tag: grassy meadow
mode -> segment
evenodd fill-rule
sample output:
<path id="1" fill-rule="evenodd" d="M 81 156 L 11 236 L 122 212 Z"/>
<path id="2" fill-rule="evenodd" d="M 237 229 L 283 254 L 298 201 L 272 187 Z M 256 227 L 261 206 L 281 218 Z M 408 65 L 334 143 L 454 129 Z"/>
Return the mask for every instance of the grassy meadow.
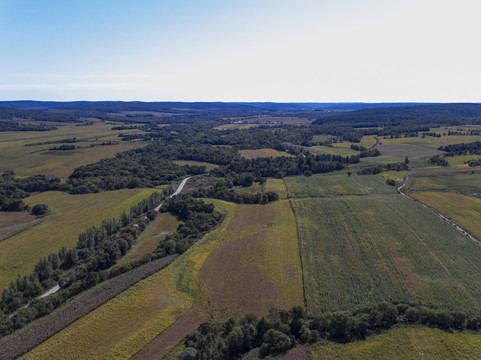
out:
<path id="1" fill-rule="evenodd" d="M 77 244 L 79 234 L 92 226 L 98 226 L 103 219 L 120 217 L 123 210 L 129 211 L 130 207 L 151 194 L 154 189 L 127 189 L 84 195 L 71 195 L 60 192 L 46 192 L 34 195 L 25 199 L 25 203 L 31 206 L 41 203 L 47 204 L 51 213 L 42 222 L 0 242 L 0 289 L 5 287 L 20 274 L 26 274 L 31 272 L 38 261 L 40 257 L 56 252 L 64 246 L 72 247 Z"/>
<path id="2" fill-rule="evenodd" d="M 195 161 L 189 160 L 190 161 L 182 160 L 176 160 L 172 162 L 178 165 L 183 166 L 189 165 L 192 166 L 205 166 L 207 172 L 211 171 L 217 168 L 219 166 L 217 165 L 206 162 Z"/>
<path id="3" fill-rule="evenodd" d="M 169 213 L 160 213 L 146 228 L 139 236 L 132 247 L 126 255 L 117 261 L 117 264 L 121 264 L 125 262 L 129 262 L 141 259 L 146 254 L 155 250 L 160 241 L 164 239 L 167 234 L 175 232 L 180 222 L 177 218 Z"/>

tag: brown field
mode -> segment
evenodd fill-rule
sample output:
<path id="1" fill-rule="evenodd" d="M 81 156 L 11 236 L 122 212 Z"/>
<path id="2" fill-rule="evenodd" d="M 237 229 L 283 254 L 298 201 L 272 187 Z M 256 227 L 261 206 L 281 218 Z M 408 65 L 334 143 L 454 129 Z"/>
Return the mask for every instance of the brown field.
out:
<path id="1" fill-rule="evenodd" d="M 37 217 L 27 212 L 0 212 L 0 230 L 3 228 L 26 223 L 31 221 L 35 219 Z"/>
<path id="2" fill-rule="evenodd" d="M 271 308 L 289 308 L 295 305 L 301 305 L 303 301 L 301 273 L 296 225 L 294 215 L 287 199 L 266 205 L 237 205 L 233 220 L 229 224 L 223 236 L 226 240 L 214 251 L 209 256 L 199 272 L 199 278 L 206 286 L 210 301 L 220 312 L 221 318 L 228 317 L 237 314 L 253 313 L 259 315 L 267 315 Z"/>
<path id="3" fill-rule="evenodd" d="M 207 314 L 201 310 L 196 305 L 187 311 L 184 315 L 149 343 L 132 358 L 134 360 L 155 359 L 159 359 L 166 355 L 172 347 L 178 344 L 180 339 L 192 331 L 201 323 L 208 320 Z"/>
<path id="4" fill-rule="evenodd" d="M 29 228 L 43 221 L 43 218 L 38 218 L 26 212 L 0 212 L 0 241 L 1 241 L 20 232 Z"/>

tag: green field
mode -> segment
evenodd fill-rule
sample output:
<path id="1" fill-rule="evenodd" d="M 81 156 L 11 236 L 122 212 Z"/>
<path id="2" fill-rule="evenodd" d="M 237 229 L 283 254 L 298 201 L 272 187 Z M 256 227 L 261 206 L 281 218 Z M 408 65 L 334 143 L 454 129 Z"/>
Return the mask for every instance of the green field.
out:
<path id="1" fill-rule="evenodd" d="M 62 126 L 55 130 L 43 132 L 34 131 L 0 132 L 0 171 L 14 170 L 17 176 L 30 176 L 38 174 L 43 174 L 49 177 L 67 178 L 75 168 L 86 164 L 93 163 L 105 158 L 113 157 L 116 153 L 146 145 L 139 142 L 120 142 L 119 133 L 132 133 L 139 132 L 139 130 L 110 130 L 114 126 L 101 123 L 94 123 L 93 125 L 83 126 L 76 126 L 72 125 Z M 74 138 L 78 139 L 79 143 L 71 143 L 82 148 L 69 151 L 49 151 L 49 149 L 60 144 L 48 144 L 29 146 L 24 145 Z M 104 146 L 93 146 L 109 141 L 115 141 L 119 144 Z"/>
<path id="2" fill-rule="evenodd" d="M 262 148 L 264 149 L 248 150 L 241 150 L 239 151 L 242 156 L 248 159 L 251 159 L 263 157 L 280 157 L 278 156 L 294 157 L 294 155 L 284 152 L 278 151 L 274 149 L 266 148 Z"/>
<path id="3" fill-rule="evenodd" d="M 333 144 L 333 146 L 325 146 L 321 145 L 317 146 L 313 146 L 309 149 L 313 149 L 318 152 L 322 152 L 327 154 L 338 155 L 346 156 L 357 155 L 361 152 L 354 150 L 353 151 L 350 147 L 346 147 L 334 146 L 335 145 L 341 145 L 339 144 Z"/>
<path id="4" fill-rule="evenodd" d="M 72 247 L 77 244 L 79 234 L 92 226 L 98 226 L 103 219 L 114 217 L 118 218 L 124 210 L 128 211 L 130 207 L 151 194 L 154 189 L 131 189 L 103 192 L 98 194 L 72 195 L 60 192 L 46 192 L 31 196 L 24 200 L 30 206 L 41 203 L 47 204 L 51 213 L 41 223 L 5 240 L 0 242 L 0 289 L 8 286 L 9 282 L 15 279 L 18 274 L 26 274 L 31 272 L 38 261 L 40 257 L 56 252 L 64 246 Z"/>
<path id="5" fill-rule="evenodd" d="M 481 194 L 481 172 L 472 173 L 468 172 L 466 173 L 431 176 L 417 176 L 413 177 L 412 182 L 408 187 L 418 190 L 441 190 L 459 193 L 466 195 L 477 193 Z"/>
<path id="6" fill-rule="evenodd" d="M 205 162 L 196 161 L 188 160 L 190 161 L 180 160 L 175 160 L 174 163 L 181 166 L 189 165 L 192 166 L 205 166 L 207 172 L 211 171 L 217 168 L 219 166 L 217 165 Z"/>
<path id="7" fill-rule="evenodd" d="M 355 175 L 347 176 L 347 174 L 330 174 L 326 175 L 314 175 L 309 177 L 303 176 L 287 177 L 285 180 L 287 187 L 289 197 L 318 197 L 342 195 L 364 195 L 376 193 L 381 194 L 385 194 L 394 193 L 394 189 L 388 186 L 376 176 L 359 176 Z"/>
<path id="8" fill-rule="evenodd" d="M 138 260 L 146 254 L 155 250 L 161 240 L 163 240 L 167 234 L 175 232 L 180 222 L 177 218 L 169 213 L 161 213 L 154 219 L 138 237 L 131 249 L 126 255 L 117 261 L 117 264 Z"/>
<path id="9" fill-rule="evenodd" d="M 415 301 L 428 305 L 481 313 L 481 280 L 478 275 L 481 271 L 481 250 L 479 246 L 436 215 L 419 204 L 401 196 L 394 195 L 371 195 L 362 197 L 348 196 L 325 198 L 313 198 L 293 200 L 301 242 L 305 276 L 305 289 L 309 312 L 339 309 L 350 309 L 354 306 L 370 302 L 389 301 Z"/>
<path id="10" fill-rule="evenodd" d="M 404 143 L 394 144 L 386 144 L 384 143 L 375 147 L 380 151 L 381 155 L 377 157 L 372 157 L 360 159 L 362 163 L 367 163 L 382 164 L 387 163 L 404 162 L 406 155 L 410 160 L 427 156 L 430 156 L 443 153 L 440 151 L 420 145 L 416 144 L 408 144 Z"/>

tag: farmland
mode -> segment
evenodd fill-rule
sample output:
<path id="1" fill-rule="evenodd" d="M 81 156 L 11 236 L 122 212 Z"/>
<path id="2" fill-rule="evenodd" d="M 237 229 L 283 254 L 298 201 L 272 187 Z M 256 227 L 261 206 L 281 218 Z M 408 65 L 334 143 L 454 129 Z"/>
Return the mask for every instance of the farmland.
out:
<path id="1" fill-rule="evenodd" d="M 346 174 L 337 174 L 335 175 L 314 175 L 310 177 L 300 176 L 286 178 L 285 180 L 288 191 L 289 197 L 320 197 L 340 195 L 363 195 L 376 193 L 381 194 L 387 194 L 395 192 L 392 188 L 384 184 L 384 182 L 375 176 L 349 176 Z"/>
<path id="2" fill-rule="evenodd" d="M 263 148 L 265 149 L 249 150 L 241 150 L 240 153 L 242 156 L 248 159 L 252 159 L 262 157 L 275 157 L 282 156 L 293 157 L 293 155 L 285 152 L 281 152 L 273 149 L 267 148 Z"/>
<path id="3" fill-rule="evenodd" d="M 359 341 L 348 344 L 332 344 L 317 346 L 311 348 L 307 348 L 308 359 L 321 359 L 325 360 L 344 359 L 360 360 L 377 359 L 415 359 L 419 357 L 419 352 L 422 351 L 425 359 L 477 359 L 481 350 L 481 335 L 477 333 L 466 332 L 462 333 L 455 332 L 451 333 L 437 329 L 432 329 L 424 327 L 400 327 L 389 331 L 380 335 L 370 337 L 365 341 Z"/>
<path id="4" fill-rule="evenodd" d="M 480 312 L 481 306 L 478 300 L 481 293 L 481 282 L 476 275 L 481 270 L 477 260 L 481 254 L 481 249 L 472 241 L 434 214 L 420 205 L 398 195 L 371 195 L 362 197 L 345 196 L 328 198 L 313 198 L 294 200 L 293 205 L 297 218 L 302 247 L 303 262 L 305 266 L 305 289 L 309 311 L 348 309 L 360 304 L 385 300 L 394 301 L 416 301 L 438 307 Z"/>
<path id="5" fill-rule="evenodd" d="M 30 176 L 38 174 L 44 174 L 49 177 L 66 178 L 79 166 L 95 162 L 101 159 L 115 156 L 116 153 L 138 147 L 143 145 L 133 142 L 121 142 L 117 134 L 139 132 L 139 130 L 111 130 L 112 126 L 101 123 L 94 123 L 93 125 L 83 126 L 63 126 L 55 130 L 44 132 L 27 131 L 19 132 L 6 132 L 0 133 L 0 171 L 11 169 L 19 176 Z M 36 144 L 75 138 L 79 141 L 74 143 L 79 149 L 63 151 L 54 151 L 48 150 L 56 145 L 48 144 L 32 145 Z M 110 141 L 115 145 L 102 146 L 99 152 L 99 145 Z"/>
<path id="6" fill-rule="evenodd" d="M 0 260 L 0 289 L 6 286 L 20 274 L 25 274 L 32 271 L 39 258 L 60 250 L 63 246 L 72 247 L 77 244 L 79 234 L 92 226 L 98 226 L 102 220 L 113 217 L 118 218 L 124 209 L 128 211 L 130 207 L 149 195 L 154 190 L 148 189 L 133 189 L 129 190 L 120 190 L 98 194 L 76 195 L 71 195 L 60 192 L 47 192 L 38 194 L 25 199 L 25 202 L 31 206 L 41 203 L 47 204 L 51 213 L 44 221 L 18 234 L 0 242 L 0 252 L 2 256 Z"/>

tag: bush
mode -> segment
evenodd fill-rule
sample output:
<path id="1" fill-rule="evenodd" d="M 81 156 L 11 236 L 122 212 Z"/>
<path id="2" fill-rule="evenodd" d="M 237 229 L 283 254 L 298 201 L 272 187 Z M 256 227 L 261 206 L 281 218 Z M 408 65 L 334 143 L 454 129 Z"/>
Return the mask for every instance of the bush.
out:
<path id="1" fill-rule="evenodd" d="M 38 216 L 45 215 L 48 211 L 48 205 L 46 204 L 37 204 L 33 206 L 31 213 L 34 215 Z"/>

